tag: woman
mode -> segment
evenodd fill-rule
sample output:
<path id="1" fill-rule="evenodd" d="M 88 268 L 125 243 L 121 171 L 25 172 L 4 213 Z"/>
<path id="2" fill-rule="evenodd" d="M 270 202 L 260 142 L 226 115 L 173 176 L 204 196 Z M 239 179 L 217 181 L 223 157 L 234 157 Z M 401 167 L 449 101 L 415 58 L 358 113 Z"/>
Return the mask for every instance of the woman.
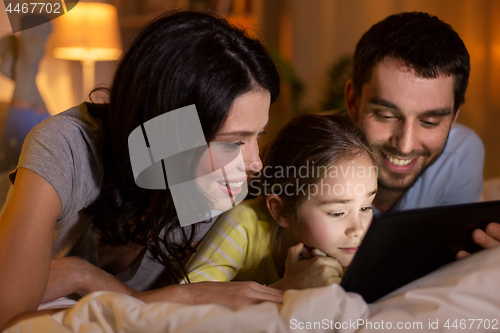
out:
<path id="1" fill-rule="evenodd" d="M 247 172 L 256 172 L 263 166 L 258 155 L 257 139 L 268 121 L 269 106 L 279 95 L 279 78 L 273 62 L 261 44 L 220 19 L 206 14 L 186 12 L 157 18 L 139 34 L 119 64 L 110 90 L 109 103 L 104 105 L 85 103 L 47 120 L 35 128 L 26 139 L 18 166 L 11 177 L 15 187 L 0 222 L 0 328 L 15 316 L 36 309 L 40 303 L 75 292 L 81 295 L 98 290 L 110 290 L 130 294 L 149 289 L 161 273 L 171 280 L 182 277 L 182 261 L 195 243 L 208 231 L 211 223 L 201 223 L 180 229 L 170 190 L 145 190 L 136 185 L 131 166 L 127 140 L 132 131 L 146 122 L 166 112 L 194 104 L 207 142 L 227 142 L 239 145 L 244 162 L 241 167 Z M 265 300 L 281 302 L 281 294 L 269 288 L 250 283 L 201 284 L 175 285 L 137 295 L 145 301 L 165 300 L 188 303 L 217 302 L 231 307 Z"/>

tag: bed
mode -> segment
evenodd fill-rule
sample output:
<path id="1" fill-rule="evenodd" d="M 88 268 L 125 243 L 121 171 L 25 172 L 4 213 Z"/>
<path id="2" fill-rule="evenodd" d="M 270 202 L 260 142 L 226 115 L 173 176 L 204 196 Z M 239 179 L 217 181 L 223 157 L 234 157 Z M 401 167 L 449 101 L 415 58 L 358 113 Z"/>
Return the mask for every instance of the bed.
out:
<path id="1" fill-rule="evenodd" d="M 395 291 L 374 304 L 366 304 L 359 295 L 346 292 L 338 285 L 298 291 L 294 290 L 286 291 L 282 305 L 267 302 L 232 310 L 218 305 L 187 305 L 171 303 L 158 303 L 146 304 L 132 297 L 108 292 L 98 292 L 87 295 L 70 308 L 51 315 L 45 315 L 22 321 L 9 328 L 6 332 L 213 332 L 319 332 L 326 331 L 349 332 L 399 331 L 412 332 L 489 332 L 500 331 L 500 247 L 480 252 L 444 267 Z"/>

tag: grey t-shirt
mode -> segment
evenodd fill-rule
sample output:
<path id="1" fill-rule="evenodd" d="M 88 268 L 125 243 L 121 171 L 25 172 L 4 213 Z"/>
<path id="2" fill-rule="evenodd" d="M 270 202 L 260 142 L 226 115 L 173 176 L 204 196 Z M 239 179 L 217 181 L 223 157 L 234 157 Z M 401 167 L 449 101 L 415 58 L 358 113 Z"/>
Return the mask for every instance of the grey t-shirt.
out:
<path id="1" fill-rule="evenodd" d="M 52 258 L 59 258 L 67 256 L 80 256 L 98 267 L 97 239 L 90 222 L 86 216 L 79 214 L 80 210 L 88 206 L 99 196 L 102 179 L 102 165 L 98 143 L 99 123 L 88 114 L 87 105 L 83 103 L 78 106 L 44 120 L 29 133 L 24 143 L 18 166 L 28 169 L 38 174 L 51 184 L 61 200 L 62 210 L 55 226 L 54 240 Z M 130 272 L 125 270 L 116 276 L 131 286 L 141 291 L 148 290 L 164 270 L 164 266 L 158 262 L 151 259 L 150 253 L 146 253 L 138 269 L 130 279 L 126 280 Z M 214 223 L 199 223 L 196 240 L 200 241 Z M 8 176 L 14 184 L 17 168 Z M 174 237 L 180 242 L 180 232 Z"/>

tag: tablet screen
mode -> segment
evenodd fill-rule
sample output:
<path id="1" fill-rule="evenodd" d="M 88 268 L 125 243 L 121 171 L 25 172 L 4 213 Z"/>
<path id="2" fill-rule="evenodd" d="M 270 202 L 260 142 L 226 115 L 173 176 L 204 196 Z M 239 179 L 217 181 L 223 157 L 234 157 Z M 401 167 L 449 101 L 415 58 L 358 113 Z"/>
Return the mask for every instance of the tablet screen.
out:
<path id="1" fill-rule="evenodd" d="M 374 218 L 355 256 L 342 281 L 341 285 L 346 291 L 359 293 L 367 303 L 373 302 L 400 287 L 433 271 L 455 260 L 456 254 L 460 249 L 472 253 L 482 250 L 479 246 L 472 242 L 471 235 L 474 230 L 478 228 L 485 230 L 487 223 L 500 220 L 500 201 L 488 202 L 438 207 L 389 213 Z"/>

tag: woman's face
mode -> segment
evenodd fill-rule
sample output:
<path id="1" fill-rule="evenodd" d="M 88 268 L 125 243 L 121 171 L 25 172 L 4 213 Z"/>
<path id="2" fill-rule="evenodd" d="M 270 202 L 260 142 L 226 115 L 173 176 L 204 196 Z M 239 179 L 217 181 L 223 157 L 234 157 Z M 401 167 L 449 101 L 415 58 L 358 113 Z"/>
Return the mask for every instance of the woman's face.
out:
<path id="1" fill-rule="evenodd" d="M 307 247 L 319 249 L 327 255 L 338 260 L 343 267 L 349 266 L 372 219 L 372 205 L 377 189 L 377 171 L 372 161 L 367 154 L 363 155 L 333 167 L 321 181 L 315 187 L 310 189 L 310 197 L 299 209 L 299 220 L 297 230 L 298 237 Z"/>
<path id="2" fill-rule="evenodd" d="M 270 93 L 265 90 L 256 90 L 239 96 L 232 102 L 227 119 L 215 139 L 201 158 L 196 172 L 198 185 L 213 204 L 215 210 L 223 211 L 231 208 L 234 202 L 234 197 L 247 188 L 246 180 L 248 176 L 246 172 L 259 172 L 262 168 L 262 162 L 259 156 L 259 149 L 257 141 L 268 122 L 270 102 Z M 238 146 L 241 153 L 240 157 L 232 158 L 238 154 Z M 218 169 L 224 172 L 213 172 Z"/>

